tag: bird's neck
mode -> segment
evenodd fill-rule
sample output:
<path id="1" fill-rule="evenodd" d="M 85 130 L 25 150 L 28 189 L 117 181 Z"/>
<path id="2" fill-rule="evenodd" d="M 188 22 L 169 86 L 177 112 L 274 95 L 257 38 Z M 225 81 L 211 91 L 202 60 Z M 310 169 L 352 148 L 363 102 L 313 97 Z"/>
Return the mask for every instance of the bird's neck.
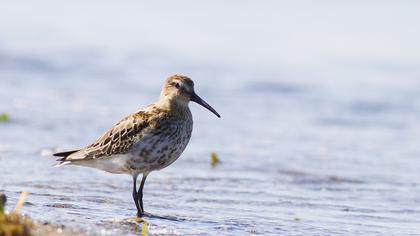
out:
<path id="1" fill-rule="evenodd" d="M 181 113 L 189 110 L 188 105 L 189 102 L 187 101 L 183 101 L 179 99 L 173 98 L 166 96 L 161 96 L 157 104 L 156 105 L 160 108 L 168 111 Z"/>

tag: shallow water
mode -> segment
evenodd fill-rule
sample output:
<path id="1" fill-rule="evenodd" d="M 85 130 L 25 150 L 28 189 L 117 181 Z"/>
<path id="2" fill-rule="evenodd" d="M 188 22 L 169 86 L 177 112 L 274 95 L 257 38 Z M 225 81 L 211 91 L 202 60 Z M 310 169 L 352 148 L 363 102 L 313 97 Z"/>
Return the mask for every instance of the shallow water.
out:
<path id="1" fill-rule="evenodd" d="M 179 160 L 164 170 L 152 173 L 146 183 L 144 200 L 146 211 L 154 216 L 148 218 L 150 234 L 191 235 L 241 235 L 245 234 L 284 235 L 416 235 L 420 230 L 420 189 L 419 182 L 420 126 L 417 121 L 420 114 L 420 80 L 418 34 L 409 29 L 419 17 L 410 10 L 419 7 L 414 3 L 400 5 L 388 3 L 377 9 L 374 2 L 362 7 L 358 2 L 343 8 L 327 1 L 315 8 L 289 3 L 284 6 L 268 1 L 263 5 L 247 2 L 236 20 L 229 20 L 230 12 L 236 9 L 238 2 L 224 6 L 222 2 L 206 3 L 210 9 L 226 6 L 214 24 L 224 21 L 228 23 L 212 27 L 212 21 L 193 11 L 176 14 L 164 9 L 156 18 L 146 10 L 159 10 L 159 5 L 149 4 L 139 11 L 146 15 L 135 15 L 131 9 L 140 6 L 132 1 L 115 9 L 128 12 L 119 22 L 106 18 L 114 7 L 106 4 L 100 8 L 98 19 L 89 18 L 89 10 L 97 9 L 95 4 L 88 5 L 79 18 L 71 18 L 80 5 L 58 6 L 46 0 L 42 4 L 52 4 L 52 9 L 32 12 L 30 6 L 23 7 L 10 3 L 0 10 L 2 40 L 0 40 L 0 110 L 10 113 L 11 122 L 0 124 L 0 188 L 9 196 L 9 210 L 22 191 L 29 191 L 28 201 L 21 212 L 39 219 L 109 235 L 120 233 L 135 234 L 141 227 L 130 220 L 136 212 L 131 197 L 131 176 L 114 175 L 83 167 L 53 168 L 54 160 L 50 155 L 53 151 L 71 149 L 87 145 L 120 118 L 157 99 L 163 78 L 174 73 L 188 74 L 195 80 L 197 92 L 222 114 L 222 120 L 197 105 L 191 104 L 195 125 L 192 139 L 187 149 Z M 132 18 L 140 22 L 150 16 L 164 30 L 174 31 L 165 21 L 169 18 L 177 24 L 194 15 L 198 21 L 183 25 L 186 34 L 171 45 L 161 31 L 154 31 L 146 26 L 128 24 Z M 301 38 L 314 27 L 320 31 L 312 41 L 284 40 L 284 34 L 296 33 Z M 395 28 L 376 27 L 374 19 L 388 21 L 388 12 L 393 12 Z M 187 0 L 172 8 L 179 10 L 200 7 Z M 210 164 L 211 151 L 219 153 L 221 164 L 213 168 Z M 329 14 L 348 27 L 346 32 L 336 26 L 336 22 L 328 21 Z M 262 34 L 261 38 L 241 38 L 254 30 Z M 114 34 L 104 41 L 107 31 L 118 28 L 121 38 Z M 202 24 L 208 28 L 202 39 L 196 31 Z M 141 40 L 145 32 L 157 37 L 153 45 L 148 38 Z M 356 40 L 348 44 L 342 37 L 344 33 Z M 261 50 L 245 49 L 257 41 Z M 347 21 L 355 11 L 360 14 L 356 21 Z M 18 10 L 27 13 L 24 18 L 16 18 Z M 312 21 L 311 8 L 316 17 L 312 25 L 301 24 Z M 377 10 L 374 18 L 364 9 Z M 343 45 L 364 50 L 344 50 Z M 337 45 L 330 44 L 328 38 L 334 38 Z M 256 22 L 247 16 L 255 16 L 260 20 Z M 400 52 L 388 51 L 397 47 L 401 48 Z M 316 51 L 304 51 L 313 45 Z M 242 20 L 250 25 L 244 27 L 240 24 Z M 382 45 L 373 40 L 383 38 Z M 195 41 L 200 38 L 204 48 Z"/>

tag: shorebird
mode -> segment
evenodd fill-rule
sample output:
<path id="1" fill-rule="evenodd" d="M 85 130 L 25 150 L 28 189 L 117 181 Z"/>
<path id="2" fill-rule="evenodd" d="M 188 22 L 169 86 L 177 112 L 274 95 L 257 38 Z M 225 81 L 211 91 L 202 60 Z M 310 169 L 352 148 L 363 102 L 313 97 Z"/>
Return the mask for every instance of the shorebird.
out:
<path id="1" fill-rule="evenodd" d="M 188 106 L 190 101 L 196 102 L 209 110 L 220 118 L 219 114 L 206 102 L 197 95 L 194 90 L 194 83 L 190 78 L 180 75 L 173 75 L 165 80 L 159 99 L 156 103 L 147 106 L 124 118 L 114 125 L 93 143 L 80 149 L 52 154 L 61 158 L 56 166 L 71 165 L 87 166 L 112 173 L 132 175 L 133 185 L 132 195 L 137 209 L 137 216 L 141 218 L 144 214 L 143 201 L 143 189 L 146 179 L 150 172 L 163 169 L 178 159 L 186 147 L 190 139 L 193 127 L 192 115 Z M 142 180 L 137 191 L 137 178 L 142 173 Z"/>

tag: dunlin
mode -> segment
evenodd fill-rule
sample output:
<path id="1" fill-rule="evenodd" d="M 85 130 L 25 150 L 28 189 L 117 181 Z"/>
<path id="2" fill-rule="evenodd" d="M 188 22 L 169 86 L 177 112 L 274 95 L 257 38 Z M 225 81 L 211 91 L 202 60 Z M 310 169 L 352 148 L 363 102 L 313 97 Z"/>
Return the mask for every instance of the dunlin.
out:
<path id="1" fill-rule="evenodd" d="M 219 114 L 208 104 L 195 93 L 193 81 L 188 77 L 180 75 L 174 75 L 165 80 L 161 93 L 159 101 L 143 108 L 136 112 L 124 118 L 113 126 L 93 143 L 83 148 L 71 151 L 57 153 L 53 155 L 60 157 L 59 162 L 56 166 L 73 165 L 92 167 L 112 173 L 124 173 L 132 175 L 133 183 L 133 197 L 137 210 L 138 217 L 144 216 L 143 199 L 143 189 L 146 179 L 150 172 L 165 168 L 177 160 L 186 147 L 190 139 L 193 127 L 192 115 L 188 106 L 190 101 L 196 102 L 209 110 L 220 118 Z M 137 177 L 142 174 L 141 183 L 137 191 Z"/>

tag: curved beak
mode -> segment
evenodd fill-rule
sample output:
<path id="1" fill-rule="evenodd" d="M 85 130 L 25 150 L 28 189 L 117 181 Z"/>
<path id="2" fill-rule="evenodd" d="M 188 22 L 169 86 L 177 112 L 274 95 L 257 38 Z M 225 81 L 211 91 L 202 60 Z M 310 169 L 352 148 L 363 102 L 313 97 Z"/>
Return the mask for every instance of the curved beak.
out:
<path id="1" fill-rule="evenodd" d="M 206 102 L 201 98 L 194 92 L 193 93 L 190 98 L 190 100 L 199 104 L 206 108 L 216 115 L 216 116 L 220 118 L 221 116 L 217 113 L 218 112 L 214 109 Z"/>

